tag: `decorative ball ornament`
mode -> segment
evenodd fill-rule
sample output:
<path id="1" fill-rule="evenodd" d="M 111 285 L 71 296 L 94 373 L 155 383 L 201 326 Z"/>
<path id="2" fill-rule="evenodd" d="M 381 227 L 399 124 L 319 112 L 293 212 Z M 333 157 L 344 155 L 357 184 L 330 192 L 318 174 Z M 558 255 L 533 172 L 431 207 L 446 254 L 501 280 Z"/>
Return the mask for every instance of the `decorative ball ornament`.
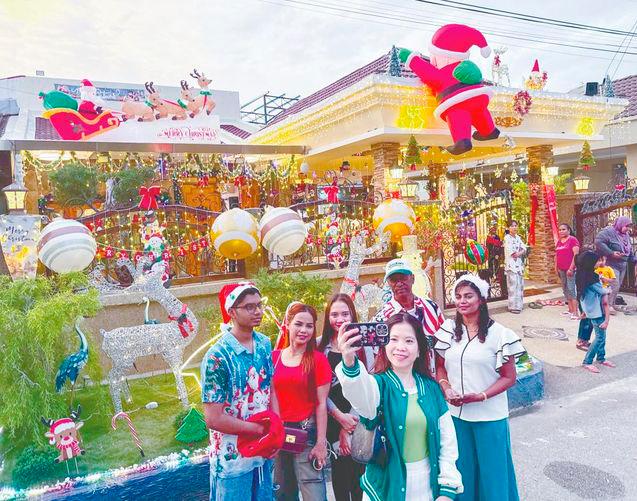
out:
<path id="1" fill-rule="evenodd" d="M 474 240 L 468 240 L 466 245 L 465 252 L 465 256 L 470 263 L 480 266 L 486 262 L 488 258 L 488 252 L 486 248 L 482 245 Z"/>
<path id="2" fill-rule="evenodd" d="M 257 223 L 254 217 L 246 211 L 239 208 L 233 208 L 217 217 L 213 224 L 211 231 L 211 239 L 216 250 L 223 256 L 229 259 L 238 260 L 244 259 L 252 254 L 256 251 L 258 244 L 258 232 Z"/>
<path id="3" fill-rule="evenodd" d="M 267 209 L 259 224 L 259 235 L 263 246 L 271 253 L 280 256 L 287 256 L 293 254 L 300 249 L 303 245 L 307 236 L 307 229 L 303 220 L 299 214 L 293 210 L 285 207 Z"/>
<path id="4" fill-rule="evenodd" d="M 89 229 L 83 224 L 73 220 L 57 218 L 45 227 L 40 236 L 37 246 L 38 257 L 47 268 L 57 273 L 65 273 L 85 270 L 89 266 L 95 257 L 97 249 L 97 244 Z"/>
<path id="5" fill-rule="evenodd" d="M 411 234 L 413 230 L 416 217 L 412 208 L 402 200 L 398 199 L 388 199 L 381 203 L 375 210 L 373 216 L 373 227 L 379 235 L 387 232 L 391 233 L 391 242 L 399 242 L 403 236 Z"/>

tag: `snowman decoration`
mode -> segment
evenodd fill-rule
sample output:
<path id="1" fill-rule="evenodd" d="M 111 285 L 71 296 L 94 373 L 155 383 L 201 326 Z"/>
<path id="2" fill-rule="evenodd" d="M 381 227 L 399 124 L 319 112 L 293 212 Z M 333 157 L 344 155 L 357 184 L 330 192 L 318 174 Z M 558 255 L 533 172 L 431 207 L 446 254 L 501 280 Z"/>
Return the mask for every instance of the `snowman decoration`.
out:
<path id="1" fill-rule="evenodd" d="M 94 119 L 104 111 L 105 103 L 102 99 L 97 97 L 97 89 L 90 80 L 85 79 L 81 81 L 79 89 L 81 99 L 78 106 L 78 112 L 87 119 Z"/>
<path id="2" fill-rule="evenodd" d="M 163 234 L 164 227 L 160 225 L 154 213 L 150 210 L 145 216 L 145 221 L 141 228 L 141 239 L 144 244 L 144 254 L 150 259 L 150 271 L 156 271 L 158 266 L 163 266 L 162 281 L 165 282 L 169 279 L 169 266 L 167 260 L 169 257 L 169 253 L 166 249 L 166 246 Z"/>

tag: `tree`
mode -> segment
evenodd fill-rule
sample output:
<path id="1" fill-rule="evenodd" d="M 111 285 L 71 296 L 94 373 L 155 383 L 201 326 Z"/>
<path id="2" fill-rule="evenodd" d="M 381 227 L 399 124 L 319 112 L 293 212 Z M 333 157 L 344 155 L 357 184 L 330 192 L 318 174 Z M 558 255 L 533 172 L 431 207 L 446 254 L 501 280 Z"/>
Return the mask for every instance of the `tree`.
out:
<path id="1" fill-rule="evenodd" d="M 97 189 L 99 177 L 97 171 L 80 163 L 69 162 L 50 175 L 50 179 L 53 189 L 54 198 L 57 203 L 65 207 L 87 205 L 94 210 L 98 210 L 93 204 L 98 197 L 98 193 Z"/>
<path id="2" fill-rule="evenodd" d="M 184 443 L 191 444 L 202 440 L 208 436 L 208 430 L 203 415 L 194 407 L 191 408 L 184 418 L 175 438 L 179 441 Z"/>
<path id="3" fill-rule="evenodd" d="M 408 142 L 406 154 L 405 159 L 405 163 L 409 166 L 417 166 L 422 164 L 422 160 L 420 154 L 420 147 L 417 142 L 414 136 L 411 135 Z"/>
<path id="4" fill-rule="evenodd" d="M 588 141 L 584 141 L 579 160 L 578 166 L 587 171 L 591 166 L 596 166 L 596 161 L 592 152 L 590 145 Z"/>
<path id="5" fill-rule="evenodd" d="M 520 235 L 523 239 L 527 238 L 527 234 L 530 222 L 530 216 L 531 200 L 529 186 L 525 181 L 519 181 L 512 184 L 512 191 L 513 195 L 511 211 L 512 211 L 512 219 L 518 222 Z"/>
<path id="6" fill-rule="evenodd" d="M 139 193 L 140 187 L 151 181 L 155 174 L 154 169 L 149 167 L 141 167 L 139 168 L 130 168 L 124 169 L 115 174 L 117 181 L 113 190 L 113 195 L 117 203 L 130 205 L 139 203 L 140 198 Z"/>
<path id="7" fill-rule="evenodd" d="M 396 47 L 392 46 L 390 53 L 390 59 L 388 71 L 388 74 L 393 77 L 400 77 L 402 74 L 401 64 L 398 55 L 398 51 Z"/>

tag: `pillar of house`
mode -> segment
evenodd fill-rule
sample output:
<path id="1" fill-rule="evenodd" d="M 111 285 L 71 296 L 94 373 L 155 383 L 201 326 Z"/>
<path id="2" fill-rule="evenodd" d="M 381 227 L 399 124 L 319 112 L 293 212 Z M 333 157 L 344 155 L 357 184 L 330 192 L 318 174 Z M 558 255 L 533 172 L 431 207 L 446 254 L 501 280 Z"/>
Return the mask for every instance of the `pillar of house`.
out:
<path id="1" fill-rule="evenodd" d="M 433 163 L 428 165 L 428 177 L 430 196 L 432 198 L 438 199 L 446 203 L 447 200 L 446 185 L 447 178 L 446 177 L 448 170 L 446 163 Z"/>
<path id="2" fill-rule="evenodd" d="M 400 144 L 391 142 L 375 143 L 371 145 L 371 154 L 373 158 L 374 166 L 372 182 L 375 193 L 384 194 L 386 190 L 385 181 L 385 171 L 390 168 L 398 164 L 400 160 Z"/>
<path id="3" fill-rule="evenodd" d="M 528 275 L 531 280 L 547 283 L 557 283 L 558 280 L 554 273 L 555 247 L 551 225 L 543 190 L 544 180 L 542 174 L 542 168 L 553 164 L 553 152 L 552 145 L 541 145 L 527 148 L 528 170 L 528 180 L 531 193 L 535 190 L 537 195 L 538 205 L 535 220 L 535 244 L 531 250 L 528 262 Z"/>

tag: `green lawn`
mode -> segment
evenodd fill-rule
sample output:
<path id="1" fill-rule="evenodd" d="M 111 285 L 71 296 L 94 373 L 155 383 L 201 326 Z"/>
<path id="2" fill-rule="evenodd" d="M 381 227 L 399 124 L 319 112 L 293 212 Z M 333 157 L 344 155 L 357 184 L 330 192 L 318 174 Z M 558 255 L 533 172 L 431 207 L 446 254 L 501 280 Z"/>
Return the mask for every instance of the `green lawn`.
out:
<path id="1" fill-rule="evenodd" d="M 130 465 L 186 448 L 187 444 L 181 443 L 174 439 L 176 432 L 173 421 L 183 408 L 178 398 L 173 375 L 171 373 L 144 379 L 131 380 L 129 384 L 133 400 L 129 403 L 124 403 L 124 409 L 129 415 L 141 439 L 146 457 L 142 458 L 133 442 L 125 420 L 117 419 L 117 430 L 112 430 L 111 423 L 112 413 L 96 414 L 91 412 L 96 392 L 95 388 L 76 390 L 76 401 L 82 405 L 82 414 L 80 418 L 85 423 L 80 431 L 86 454 L 77 460 L 80 475 Z M 0 483 L 11 483 L 11 474 L 15 460 L 21 450 L 29 444 L 20 440 L 14 441 L 10 449 L 5 445 L 8 441 L 5 436 L 3 451 L 5 455 L 5 468 L 0 474 Z M 200 389 L 194 378 L 186 376 L 185 380 L 189 393 L 189 401 L 201 410 Z M 48 483 L 64 479 L 67 475 L 66 465 L 60 464 L 55 466 L 53 475 L 41 480 Z M 153 400 L 160 405 L 155 409 L 148 410 L 144 406 Z M 72 477 L 76 476 L 74 462 L 68 461 Z M 204 439 L 193 447 L 203 447 L 208 443 Z M 42 434 L 48 431 L 42 425 Z"/>

